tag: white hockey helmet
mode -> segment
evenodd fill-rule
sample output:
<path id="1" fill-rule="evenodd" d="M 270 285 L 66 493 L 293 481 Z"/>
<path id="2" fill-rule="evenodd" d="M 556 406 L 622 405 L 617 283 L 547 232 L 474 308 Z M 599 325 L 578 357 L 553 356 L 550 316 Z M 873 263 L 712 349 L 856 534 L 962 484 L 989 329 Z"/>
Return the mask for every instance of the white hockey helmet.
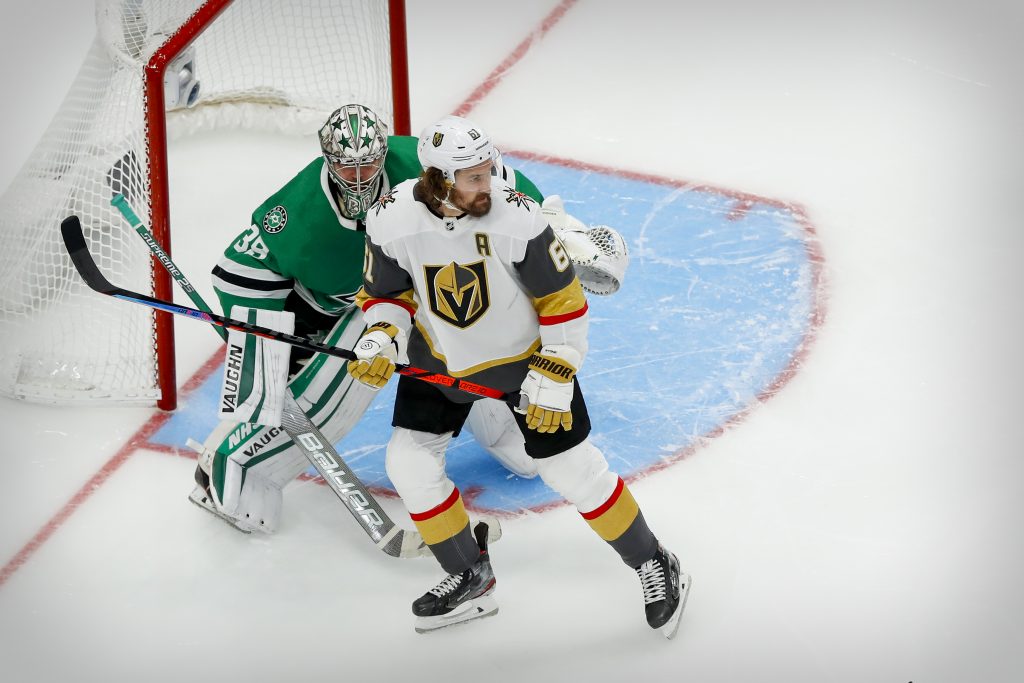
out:
<path id="1" fill-rule="evenodd" d="M 369 207 L 375 200 L 388 149 L 387 139 L 388 129 L 387 124 L 369 108 L 359 104 L 347 104 L 334 111 L 319 131 L 320 142 L 330 178 L 342 192 L 342 212 L 351 218 L 364 218 Z"/>
<path id="2" fill-rule="evenodd" d="M 454 184 L 456 171 L 476 166 L 486 161 L 493 161 L 495 152 L 490 136 L 480 127 L 461 117 L 450 115 L 424 128 L 420 135 L 417 148 L 419 161 L 424 169 L 433 167 L 441 170 L 446 180 Z"/>

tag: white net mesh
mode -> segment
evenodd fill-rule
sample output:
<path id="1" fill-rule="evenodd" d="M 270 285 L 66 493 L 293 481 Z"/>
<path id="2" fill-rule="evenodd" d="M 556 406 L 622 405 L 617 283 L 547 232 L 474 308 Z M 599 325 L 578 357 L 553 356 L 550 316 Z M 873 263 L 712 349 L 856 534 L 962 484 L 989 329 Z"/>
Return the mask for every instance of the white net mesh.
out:
<path id="1" fill-rule="evenodd" d="M 0 394 L 53 403 L 103 399 L 150 404 L 160 396 L 156 381 L 155 340 L 151 310 L 92 293 L 75 273 L 59 236 L 59 221 L 71 214 L 79 215 L 90 249 L 103 273 L 115 284 L 134 291 L 152 292 L 149 250 L 109 203 L 115 191 L 124 194 L 144 221 L 150 213 L 149 134 L 145 124 L 144 65 L 203 3 L 192 0 L 97 0 L 97 37 L 69 94 L 26 165 L 0 199 L 0 231 L 6 247 L 0 251 Z M 335 107 L 356 100 L 392 120 L 387 2 L 380 0 L 236 0 L 194 42 L 189 57 L 200 85 L 194 108 L 177 107 L 167 115 L 172 135 L 224 126 L 257 128 L 308 134 L 317 129 Z M 186 99 L 193 84 L 176 59 L 168 70 L 167 100 Z"/>

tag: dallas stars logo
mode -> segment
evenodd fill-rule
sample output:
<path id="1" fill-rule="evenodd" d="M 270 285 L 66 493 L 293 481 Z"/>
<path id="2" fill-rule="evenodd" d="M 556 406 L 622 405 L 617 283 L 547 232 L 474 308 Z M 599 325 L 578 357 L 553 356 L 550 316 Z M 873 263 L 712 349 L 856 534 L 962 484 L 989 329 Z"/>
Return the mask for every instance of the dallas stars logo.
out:
<path id="1" fill-rule="evenodd" d="M 506 193 L 505 201 L 510 204 L 514 204 L 518 207 L 526 207 L 528 210 L 530 205 L 535 204 L 534 200 L 523 193 L 507 186 L 504 190 Z"/>
<path id="2" fill-rule="evenodd" d="M 265 214 L 262 223 L 264 231 L 272 234 L 281 232 L 285 227 L 287 223 L 288 217 L 286 209 L 281 205 L 277 205 Z"/>

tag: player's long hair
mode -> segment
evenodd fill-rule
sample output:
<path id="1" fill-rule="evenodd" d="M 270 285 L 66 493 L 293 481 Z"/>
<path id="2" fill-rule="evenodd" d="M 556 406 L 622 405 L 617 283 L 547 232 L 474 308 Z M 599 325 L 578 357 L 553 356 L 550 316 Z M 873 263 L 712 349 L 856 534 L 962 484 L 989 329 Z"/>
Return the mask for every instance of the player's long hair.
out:
<path id="1" fill-rule="evenodd" d="M 433 167 L 429 167 L 422 172 L 414 191 L 414 198 L 424 203 L 436 213 L 441 213 L 442 200 L 447 197 L 450 189 L 440 169 Z"/>

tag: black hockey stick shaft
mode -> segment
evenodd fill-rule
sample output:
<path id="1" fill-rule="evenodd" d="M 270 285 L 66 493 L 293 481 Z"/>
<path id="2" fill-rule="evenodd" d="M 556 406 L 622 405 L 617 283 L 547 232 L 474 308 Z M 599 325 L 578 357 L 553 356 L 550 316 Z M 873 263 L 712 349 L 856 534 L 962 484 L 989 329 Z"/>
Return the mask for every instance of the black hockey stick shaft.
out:
<path id="1" fill-rule="evenodd" d="M 61 221 L 62 237 L 76 270 L 91 289 L 109 296 L 204 322 L 230 330 L 236 330 L 277 341 L 281 341 L 305 350 L 327 354 L 349 360 L 357 360 L 355 353 L 348 349 L 333 347 L 300 337 L 257 325 L 243 322 L 213 313 L 169 302 L 113 285 L 100 271 L 93 258 L 86 243 L 79 218 L 73 215 Z M 521 396 L 517 393 L 508 393 L 447 375 L 426 370 L 403 364 L 396 364 L 396 371 L 400 374 L 479 396 L 499 399 L 514 407 L 519 406 Z"/>

